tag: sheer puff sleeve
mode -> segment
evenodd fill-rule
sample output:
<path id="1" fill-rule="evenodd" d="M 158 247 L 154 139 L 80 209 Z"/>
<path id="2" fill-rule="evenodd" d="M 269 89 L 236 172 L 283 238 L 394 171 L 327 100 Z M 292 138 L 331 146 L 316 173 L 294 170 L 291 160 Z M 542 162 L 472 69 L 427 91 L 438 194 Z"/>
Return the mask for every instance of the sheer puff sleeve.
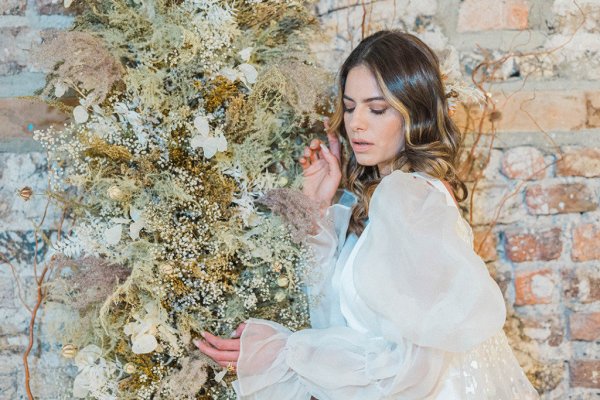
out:
<path id="1" fill-rule="evenodd" d="M 499 288 L 490 276 L 484 262 L 474 251 L 471 244 L 463 239 L 457 231 L 464 222 L 456 207 L 447 205 L 444 194 L 432 186 L 425 180 L 400 171 L 395 171 L 382 180 L 372 196 L 369 213 L 371 229 L 355 259 L 354 280 L 358 294 L 377 316 L 384 336 L 390 340 L 408 339 L 417 345 L 437 348 L 453 352 L 467 351 L 491 336 L 503 327 L 506 314 L 504 300 Z"/>
<path id="2" fill-rule="evenodd" d="M 498 287 L 489 275 L 484 264 L 471 247 L 457 232 L 457 224 L 462 221 L 457 209 L 447 205 L 444 195 L 425 181 L 399 171 L 384 177 L 370 200 L 369 227 L 355 257 L 353 281 L 358 298 L 368 306 L 370 324 L 367 333 L 347 326 L 331 326 L 293 332 L 272 321 L 250 319 L 242 335 L 237 380 L 233 383 L 239 400 L 308 400 L 313 396 L 320 400 L 420 399 L 435 394 L 454 352 L 467 351 L 499 331 L 505 320 L 504 302 Z M 337 244 L 332 228 L 328 237 Z"/>

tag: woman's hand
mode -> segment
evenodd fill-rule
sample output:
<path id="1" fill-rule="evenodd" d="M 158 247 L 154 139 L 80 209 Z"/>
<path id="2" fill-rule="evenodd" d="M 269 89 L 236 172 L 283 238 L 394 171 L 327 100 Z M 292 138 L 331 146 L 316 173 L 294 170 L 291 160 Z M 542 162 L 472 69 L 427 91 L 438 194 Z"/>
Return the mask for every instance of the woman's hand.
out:
<path id="1" fill-rule="evenodd" d="M 194 339 L 193 343 L 198 347 L 200 351 L 208 356 L 220 365 L 229 369 L 233 370 L 237 369 L 237 365 L 240 351 L 240 337 L 246 325 L 245 323 L 241 323 L 237 328 L 232 335 L 231 339 L 220 338 L 207 332 L 202 332 L 203 339 Z"/>
<path id="2" fill-rule="evenodd" d="M 330 205 L 333 198 L 339 186 L 342 177 L 340 163 L 341 146 L 339 140 L 335 134 L 327 132 L 328 141 L 330 148 L 317 139 L 313 139 L 309 146 L 305 147 L 303 155 L 299 160 L 303 170 L 303 193 L 317 203 L 322 210 Z M 325 120 L 325 130 L 329 131 L 329 125 L 327 120 Z"/>

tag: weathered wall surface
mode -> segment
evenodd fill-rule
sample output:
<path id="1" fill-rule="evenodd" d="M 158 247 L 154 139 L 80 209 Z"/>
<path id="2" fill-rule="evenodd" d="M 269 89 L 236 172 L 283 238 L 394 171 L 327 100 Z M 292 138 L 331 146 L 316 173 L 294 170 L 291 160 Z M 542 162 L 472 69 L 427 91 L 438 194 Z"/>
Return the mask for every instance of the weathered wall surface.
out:
<path id="1" fill-rule="evenodd" d="M 324 27 L 324 38 L 313 45 L 322 64 L 333 71 L 362 36 L 384 28 L 401 28 L 417 33 L 438 52 L 450 45 L 458 49 L 460 69 L 468 80 L 473 72 L 493 99 L 496 109 L 478 125 L 482 110 L 474 109 L 457 113 L 457 122 L 471 133 L 467 140 L 473 142 L 473 132 L 483 132 L 477 150 L 480 156 L 471 175 L 473 196 L 472 219 L 478 241 L 478 249 L 504 291 L 512 316 L 505 325 L 519 359 L 546 399 L 596 399 L 600 393 L 600 147 L 600 0 L 425 0 L 385 0 L 379 1 L 321 0 L 314 9 Z M 44 158 L 30 138 L 32 128 L 60 122 L 65 118 L 55 110 L 17 96 L 28 96 L 43 85 L 45 76 L 30 65 L 29 50 L 44 29 L 67 28 L 73 21 L 54 0 L 4 0 L 0 7 L 0 253 L 18 255 L 10 259 L 24 283 L 19 289 L 9 268 L 4 263 L 0 268 L 0 398 L 23 398 L 21 356 L 27 342 L 28 311 L 19 303 L 19 291 L 31 306 L 35 297 L 31 260 L 34 252 L 31 219 L 39 219 L 45 199 L 39 195 L 24 203 L 14 192 L 27 184 L 39 193 L 45 188 Z M 58 398 L 69 390 L 61 384 L 69 370 L 43 335 L 34 348 L 34 388 L 41 398 Z M 51 310 L 45 310 L 42 327 L 51 327 Z M 58 214 L 51 210 L 51 221 Z M 43 256 L 43 245 L 37 252 Z"/>

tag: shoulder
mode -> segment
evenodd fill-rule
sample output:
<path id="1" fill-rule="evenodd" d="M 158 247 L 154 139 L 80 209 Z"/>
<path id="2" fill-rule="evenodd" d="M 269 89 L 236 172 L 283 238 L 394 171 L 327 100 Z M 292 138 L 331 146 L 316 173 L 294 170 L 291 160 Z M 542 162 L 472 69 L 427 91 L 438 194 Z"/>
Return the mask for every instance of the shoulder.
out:
<path id="1" fill-rule="evenodd" d="M 396 170 L 391 173 L 382 179 L 374 192 L 370 202 L 369 213 L 371 218 L 371 213 L 396 213 L 401 210 L 408 216 L 415 216 L 427 211 L 433 207 L 446 206 L 445 195 L 433 186 L 428 180 L 414 174 Z"/>
<path id="2" fill-rule="evenodd" d="M 383 178 L 373 194 L 380 197 L 385 196 L 392 196 L 396 195 L 404 197 L 417 197 L 421 194 L 423 196 L 434 190 L 433 186 L 429 184 L 427 180 L 420 177 L 413 173 L 409 173 L 398 170 L 396 170 Z"/>

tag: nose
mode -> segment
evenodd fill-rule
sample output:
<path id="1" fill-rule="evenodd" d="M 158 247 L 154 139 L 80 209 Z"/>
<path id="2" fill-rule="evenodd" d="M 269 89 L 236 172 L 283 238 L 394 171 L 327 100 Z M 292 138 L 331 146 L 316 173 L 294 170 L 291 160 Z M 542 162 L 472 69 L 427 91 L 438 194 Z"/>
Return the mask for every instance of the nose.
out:
<path id="1" fill-rule="evenodd" d="M 365 131 L 367 127 L 367 119 L 365 107 L 361 107 L 357 105 L 354 110 L 349 116 L 348 126 L 352 132 L 358 132 Z"/>

